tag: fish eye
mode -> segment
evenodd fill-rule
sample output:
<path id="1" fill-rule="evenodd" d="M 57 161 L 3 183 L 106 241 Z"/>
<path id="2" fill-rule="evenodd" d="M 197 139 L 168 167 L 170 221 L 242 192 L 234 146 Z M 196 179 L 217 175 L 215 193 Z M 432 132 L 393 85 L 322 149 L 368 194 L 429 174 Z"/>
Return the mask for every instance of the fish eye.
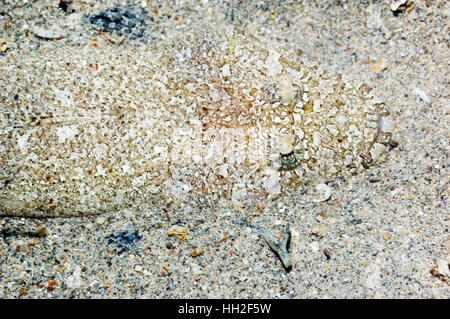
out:
<path id="1" fill-rule="evenodd" d="M 292 151 L 286 154 L 280 153 L 280 156 L 283 158 L 288 158 L 294 155 L 294 151 Z"/>

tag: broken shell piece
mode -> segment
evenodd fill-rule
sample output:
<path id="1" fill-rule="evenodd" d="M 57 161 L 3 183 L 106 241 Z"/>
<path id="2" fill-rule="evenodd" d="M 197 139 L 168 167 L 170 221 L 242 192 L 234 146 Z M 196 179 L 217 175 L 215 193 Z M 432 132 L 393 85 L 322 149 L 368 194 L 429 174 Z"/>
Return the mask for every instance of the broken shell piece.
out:
<path id="1" fill-rule="evenodd" d="M 406 4 L 407 2 L 407 0 L 395 0 L 391 2 L 390 7 L 393 12 L 398 11 L 401 6 Z"/>
<path id="2" fill-rule="evenodd" d="M 36 28 L 33 30 L 33 34 L 38 37 L 46 39 L 59 39 L 65 37 L 65 36 L 64 32 L 60 30 L 56 30 L 56 31 L 40 28 Z"/>
<path id="3" fill-rule="evenodd" d="M 383 117 L 385 118 L 381 118 L 382 123 L 381 126 L 381 131 L 387 133 L 392 133 L 394 128 L 394 123 L 391 117 Z"/>
<path id="4" fill-rule="evenodd" d="M 42 225 L 38 226 L 38 227 L 36 231 L 36 235 L 39 237 L 44 237 L 48 235 L 49 233 L 45 226 L 46 225 Z"/>
<path id="5" fill-rule="evenodd" d="M 418 88 L 415 88 L 413 91 L 414 94 L 420 98 L 420 100 L 421 100 L 428 105 L 432 104 L 431 103 L 431 101 L 428 96 L 425 92 Z"/>
<path id="6" fill-rule="evenodd" d="M 168 234 L 170 236 L 175 236 L 179 238 L 181 240 L 187 242 L 187 236 L 189 235 L 189 231 L 186 227 L 175 225 L 169 229 Z"/>
<path id="7" fill-rule="evenodd" d="M 273 236 L 263 229 L 257 228 L 256 229 L 266 242 L 273 251 L 277 254 L 281 261 L 285 269 L 288 269 L 292 267 L 291 260 L 288 251 L 289 242 L 291 234 L 289 222 L 286 226 L 286 231 L 281 241 L 277 241 Z"/>
<path id="8" fill-rule="evenodd" d="M 375 143 L 372 150 L 371 149 L 370 154 L 371 156 L 373 161 L 377 161 L 382 154 L 386 151 L 386 146 L 380 143 Z"/>
<path id="9" fill-rule="evenodd" d="M 320 202 L 322 202 L 328 200 L 331 196 L 331 189 L 328 185 L 324 184 L 319 184 L 316 186 L 316 190 L 322 195 L 318 198 L 313 201 L 317 203 Z"/>
<path id="10" fill-rule="evenodd" d="M 438 259 L 437 262 L 438 269 L 437 269 L 439 273 L 446 276 L 450 278 L 450 271 L 449 264 L 447 261 L 447 260 L 442 259 Z"/>

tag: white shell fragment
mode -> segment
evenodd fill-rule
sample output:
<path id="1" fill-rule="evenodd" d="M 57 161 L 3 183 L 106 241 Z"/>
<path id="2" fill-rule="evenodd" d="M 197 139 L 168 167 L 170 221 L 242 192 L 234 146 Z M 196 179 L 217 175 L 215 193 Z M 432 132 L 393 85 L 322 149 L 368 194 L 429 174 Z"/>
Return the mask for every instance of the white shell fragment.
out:
<path id="1" fill-rule="evenodd" d="M 255 39 L 231 32 L 193 27 L 187 29 L 170 31 L 164 41 L 146 46 L 96 48 L 89 46 L 72 50 L 52 49 L 30 53 L 27 57 L 8 54 L 0 57 L 0 161 L 0 216 L 80 216 L 122 209 L 134 203 L 182 203 L 194 205 L 212 205 L 224 199 L 243 204 L 296 190 L 304 184 L 312 181 L 320 183 L 340 175 L 355 174 L 374 163 L 390 140 L 390 135 L 379 128 L 382 118 L 389 114 L 382 105 L 373 102 L 367 87 L 353 85 L 339 75 L 328 73 L 318 67 L 307 67 L 281 49 L 271 48 Z M 322 200 L 329 198 L 330 190 L 324 184 L 319 190 L 326 192 Z M 302 173 L 302 177 L 292 173 L 292 169 Z"/>
<path id="2" fill-rule="evenodd" d="M 437 269 L 439 273 L 448 277 L 449 279 L 450 277 L 450 266 L 448 261 L 443 259 L 438 259 L 437 262 L 438 269 Z"/>
<path id="3" fill-rule="evenodd" d="M 419 97 L 422 101 L 428 105 L 432 104 L 431 103 L 431 101 L 427 94 L 422 90 L 418 88 L 415 88 L 413 91 L 414 94 Z"/>
<path id="4" fill-rule="evenodd" d="M 33 29 L 33 34 L 38 37 L 46 39 L 59 39 L 65 37 L 65 32 L 64 32 L 60 30 L 51 30 L 38 27 Z"/>
<path id="5" fill-rule="evenodd" d="M 331 196 L 331 189 L 328 185 L 324 184 L 318 184 L 316 187 L 316 189 L 319 194 L 318 198 L 314 199 L 315 202 L 322 202 L 328 200 Z"/>
<path id="6" fill-rule="evenodd" d="M 405 3 L 406 5 L 407 0 L 392 0 L 390 6 L 391 10 L 394 11 L 398 10 L 400 6 L 404 5 Z"/>

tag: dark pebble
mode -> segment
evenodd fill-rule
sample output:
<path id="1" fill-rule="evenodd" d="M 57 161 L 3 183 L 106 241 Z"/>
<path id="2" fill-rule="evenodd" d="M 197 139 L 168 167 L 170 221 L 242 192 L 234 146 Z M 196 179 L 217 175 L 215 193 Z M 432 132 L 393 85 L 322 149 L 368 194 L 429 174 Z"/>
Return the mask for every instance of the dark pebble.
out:
<path id="1" fill-rule="evenodd" d="M 122 254 L 122 253 L 135 248 L 138 241 L 142 238 L 138 233 L 137 231 L 131 232 L 127 230 L 125 231 L 119 232 L 111 235 L 107 237 L 108 241 L 108 244 L 114 244 L 117 246 L 116 251 L 118 254 Z"/>
<path id="2" fill-rule="evenodd" d="M 147 26 L 146 21 L 153 21 L 144 9 L 130 5 L 126 6 L 121 6 L 102 11 L 97 14 L 90 16 L 85 19 L 85 23 L 90 23 L 96 26 L 101 30 L 116 33 L 116 34 L 126 36 L 133 39 L 143 38 L 144 33 Z"/>
<path id="3" fill-rule="evenodd" d="M 389 143 L 389 150 L 391 150 L 397 147 L 398 147 L 399 143 L 395 141 L 391 140 Z"/>

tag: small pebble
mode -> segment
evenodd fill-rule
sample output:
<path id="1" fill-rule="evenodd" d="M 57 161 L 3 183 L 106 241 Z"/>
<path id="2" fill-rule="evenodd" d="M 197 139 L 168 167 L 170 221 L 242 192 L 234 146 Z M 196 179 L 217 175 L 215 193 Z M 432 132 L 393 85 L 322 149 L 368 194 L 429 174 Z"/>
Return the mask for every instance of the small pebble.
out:
<path id="1" fill-rule="evenodd" d="M 27 295 L 28 293 L 27 289 L 23 288 L 20 288 L 19 291 L 20 295 L 23 296 Z"/>
<path id="2" fill-rule="evenodd" d="M 319 202 L 327 201 L 331 196 L 331 189 L 328 185 L 324 184 L 318 184 L 316 187 L 316 189 L 320 195 L 319 196 L 318 198 L 314 199 L 314 202 L 318 203 Z"/>
<path id="3" fill-rule="evenodd" d="M 36 233 L 38 237 L 44 237 L 48 235 L 48 231 L 44 225 L 40 225 L 37 229 Z"/>
<path id="4" fill-rule="evenodd" d="M 389 150 L 391 150 L 397 147 L 398 147 L 399 143 L 395 141 L 391 140 L 389 143 Z"/>
<path id="5" fill-rule="evenodd" d="M 192 257 L 195 257 L 193 258 L 200 256 L 204 254 L 204 250 L 200 248 L 195 248 L 192 252 Z"/>

